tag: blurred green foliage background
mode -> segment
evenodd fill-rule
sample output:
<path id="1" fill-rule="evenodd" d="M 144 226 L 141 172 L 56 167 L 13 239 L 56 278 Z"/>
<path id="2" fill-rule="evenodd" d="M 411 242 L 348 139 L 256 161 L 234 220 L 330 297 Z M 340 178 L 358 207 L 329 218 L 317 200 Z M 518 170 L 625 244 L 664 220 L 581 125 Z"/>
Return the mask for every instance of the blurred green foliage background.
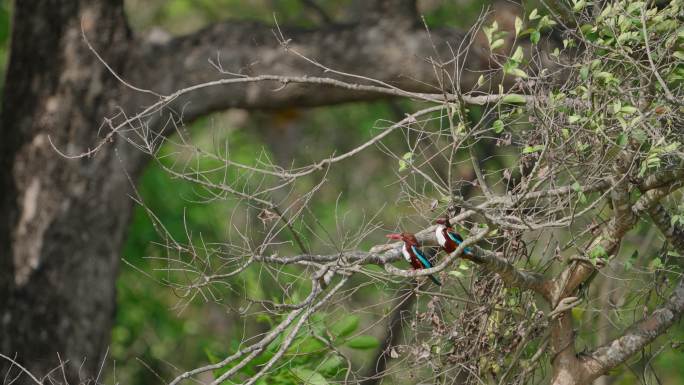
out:
<path id="1" fill-rule="evenodd" d="M 255 269 L 250 269 L 233 280 L 220 301 L 198 298 L 189 302 L 178 292 L 170 289 L 166 283 L 162 259 L 167 251 L 144 208 L 138 206 L 134 214 L 122 258 L 126 261 L 119 274 L 116 324 L 112 332 L 110 358 L 115 362 L 108 381 L 129 384 L 150 384 L 168 380 L 178 370 L 199 366 L 233 351 L 243 335 L 266 331 L 275 320 L 266 318 L 255 319 L 240 316 L 245 296 L 266 299 L 278 292 L 278 284 Z M 229 143 L 233 160 L 253 165 L 259 157 L 286 166 L 295 161 L 302 164 L 347 150 L 373 135 L 377 128 L 402 117 L 413 106 L 402 103 L 383 101 L 312 109 L 253 112 L 234 111 L 215 114 L 192 123 L 187 129 L 194 144 L 210 149 Z M 140 197 L 174 238 L 218 244 L 237 229 L 262 226 L 255 218 L 258 213 L 244 208 L 235 201 L 208 201 L 192 184 L 171 177 L 152 161 L 137 184 Z M 374 148 L 363 152 L 359 157 L 342 163 L 328 175 L 329 181 L 318 193 L 310 214 L 318 219 L 320 228 L 336 229 L 341 221 L 356 223 L 377 214 L 381 222 L 389 223 L 401 214 L 411 216 L 410 210 L 397 208 L 396 202 L 386 198 L 400 196 L 399 187 L 395 182 L 396 161 L 385 156 L 380 149 Z M 282 24 L 314 27 L 322 22 L 322 17 L 298 0 L 127 0 L 128 18 L 136 33 L 145 33 L 152 27 L 160 27 L 174 34 L 188 33 L 213 22 L 234 18 L 259 20 L 270 23 L 275 15 Z M 343 303 L 339 310 L 315 319 L 307 332 L 316 333 L 316 325 L 325 324 L 337 331 L 341 350 L 355 350 L 353 365 L 360 366 L 372 355 L 382 333 L 382 324 L 370 328 L 373 317 L 364 313 L 345 315 Z M 324 353 L 314 340 L 302 337 L 297 346 L 299 356 L 292 354 L 292 366 L 269 377 L 263 383 L 300 383 L 305 376 L 313 383 L 315 372 L 333 377 L 345 364 Z M 428 24 L 432 27 L 447 25 L 467 28 L 482 10 L 483 4 L 477 1 L 421 1 Z M 632 360 L 633 364 L 615 373 L 616 384 L 640 384 L 638 366 L 648 364 L 656 368 L 661 384 L 684 384 L 684 356 L 676 351 L 667 351 L 649 363 Z M 360 287 L 349 300 L 355 308 L 390 300 L 390 291 L 361 280 L 355 283 Z M 8 54 L 11 6 L 7 0 L 0 2 L 0 76 L 4 80 Z M 341 22 L 355 19 L 355 1 L 318 1 L 329 17 Z M 301 228 L 307 236 L 304 241 L 312 250 L 330 249 L 330 244 Z M 162 150 L 170 164 L 189 155 L 170 145 Z M 303 195 L 319 181 L 312 178 L 297 185 L 291 196 Z M 382 231 L 376 231 L 361 247 L 381 242 Z M 678 327 L 667 338 L 684 341 L 684 328 Z M 290 242 L 290 252 L 298 252 L 286 233 L 281 241 Z M 394 145 L 402 146 L 402 138 L 396 137 Z"/>

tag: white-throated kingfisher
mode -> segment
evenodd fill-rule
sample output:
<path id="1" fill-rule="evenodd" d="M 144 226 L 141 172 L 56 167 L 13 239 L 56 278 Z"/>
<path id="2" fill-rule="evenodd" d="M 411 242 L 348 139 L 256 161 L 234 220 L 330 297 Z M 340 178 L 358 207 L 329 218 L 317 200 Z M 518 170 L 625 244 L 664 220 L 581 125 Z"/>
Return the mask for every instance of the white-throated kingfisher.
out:
<path id="1" fill-rule="evenodd" d="M 463 242 L 463 238 L 454 230 L 449 221 L 448 217 L 436 219 L 435 223 L 437 224 L 435 231 L 435 235 L 438 243 L 446 253 L 453 253 L 459 245 Z M 473 255 L 472 248 L 465 247 L 464 253 L 469 256 Z"/>
<path id="2" fill-rule="evenodd" d="M 432 268 L 433 266 L 423 251 L 419 247 L 419 243 L 414 234 L 406 232 L 401 233 L 395 233 L 386 235 L 387 238 L 403 241 L 402 254 L 406 260 L 416 270 L 428 268 Z M 433 275 L 429 275 L 429 277 L 436 285 L 441 286 L 441 282 Z"/>

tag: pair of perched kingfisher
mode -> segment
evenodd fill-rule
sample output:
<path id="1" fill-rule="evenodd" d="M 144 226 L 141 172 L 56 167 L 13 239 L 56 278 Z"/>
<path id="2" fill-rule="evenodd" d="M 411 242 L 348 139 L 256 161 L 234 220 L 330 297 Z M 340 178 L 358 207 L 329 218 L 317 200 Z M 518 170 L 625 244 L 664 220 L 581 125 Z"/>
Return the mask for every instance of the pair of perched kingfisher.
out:
<path id="1" fill-rule="evenodd" d="M 433 266 L 426 254 L 419 248 L 419 242 L 413 233 L 406 232 L 394 233 L 386 235 L 387 238 L 403 241 L 402 254 L 406 260 L 415 269 L 423 269 L 432 268 Z M 435 230 L 435 235 L 439 245 L 445 252 L 452 253 L 463 242 L 463 238 L 454 230 L 449 221 L 448 217 L 436 219 L 437 226 Z M 441 286 L 441 282 L 433 275 L 428 276 L 436 285 Z M 465 255 L 472 255 L 472 250 L 469 248 L 464 248 Z"/>

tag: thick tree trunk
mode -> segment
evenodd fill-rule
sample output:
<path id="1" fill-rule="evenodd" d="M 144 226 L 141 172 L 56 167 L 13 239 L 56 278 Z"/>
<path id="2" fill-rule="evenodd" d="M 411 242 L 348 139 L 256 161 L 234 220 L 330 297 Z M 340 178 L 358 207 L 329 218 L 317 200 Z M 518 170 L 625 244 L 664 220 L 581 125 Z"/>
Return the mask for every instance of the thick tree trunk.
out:
<path id="1" fill-rule="evenodd" d="M 95 375 L 107 347 L 115 302 L 115 281 L 119 255 L 131 207 L 124 168 L 131 166 L 129 154 L 122 154 L 120 161 L 115 150 L 120 144 L 115 143 L 97 154 L 93 159 L 69 160 L 59 155 L 50 145 L 71 153 L 84 151 L 95 143 L 98 133 L 97 123 L 107 112 L 107 101 L 116 98 L 120 86 L 83 43 L 82 30 L 113 67 L 122 66 L 120 53 L 128 46 L 129 33 L 121 1 L 103 0 L 61 1 L 37 0 L 15 1 L 11 53 L 0 121 L 0 164 L 2 168 L 0 195 L 0 351 L 16 360 L 37 376 L 43 376 L 64 361 L 68 361 L 64 374 L 59 370 L 50 374 L 61 381 L 65 374 L 70 383 L 80 383 L 79 378 Z M 19 382 L 29 383 L 25 375 Z"/>

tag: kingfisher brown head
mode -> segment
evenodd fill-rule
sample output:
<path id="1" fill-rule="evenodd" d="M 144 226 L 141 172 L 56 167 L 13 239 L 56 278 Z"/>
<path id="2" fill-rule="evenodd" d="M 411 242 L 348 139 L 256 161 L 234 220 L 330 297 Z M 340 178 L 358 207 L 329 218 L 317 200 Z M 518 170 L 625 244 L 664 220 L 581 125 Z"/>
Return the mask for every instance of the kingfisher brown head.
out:
<path id="1" fill-rule="evenodd" d="M 401 233 L 395 233 L 387 234 L 386 237 L 390 239 L 396 240 L 400 240 L 411 245 L 418 245 L 418 241 L 414 234 L 412 233 L 407 232 L 403 232 Z"/>
<path id="2" fill-rule="evenodd" d="M 437 224 L 442 225 L 447 227 L 451 227 L 450 222 L 448 216 L 443 216 L 445 217 L 441 217 L 435 220 L 435 224 Z"/>

